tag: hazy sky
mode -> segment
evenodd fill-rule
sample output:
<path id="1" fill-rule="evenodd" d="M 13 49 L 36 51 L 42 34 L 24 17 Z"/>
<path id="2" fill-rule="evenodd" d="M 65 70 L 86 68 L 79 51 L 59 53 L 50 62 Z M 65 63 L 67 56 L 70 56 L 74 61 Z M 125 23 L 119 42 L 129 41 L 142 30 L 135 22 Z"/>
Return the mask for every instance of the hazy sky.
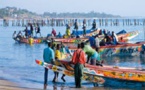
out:
<path id="1" fill-rule="evenodd" d="M 102 13 L 103 12 L 109 14 L 119 15 L 124 16 L 145 16 L 145 9 L 144 11 L 145 5 L 145 0 L 0 0 L 0 8 L 2 8 L 8 6 L 14 6 L 23 9 L 27 9 L 34 12 L 41 14 L 44 12 L 59 12 L 57 13 L 64 12 L 88 12 L 93 11 Z"/>

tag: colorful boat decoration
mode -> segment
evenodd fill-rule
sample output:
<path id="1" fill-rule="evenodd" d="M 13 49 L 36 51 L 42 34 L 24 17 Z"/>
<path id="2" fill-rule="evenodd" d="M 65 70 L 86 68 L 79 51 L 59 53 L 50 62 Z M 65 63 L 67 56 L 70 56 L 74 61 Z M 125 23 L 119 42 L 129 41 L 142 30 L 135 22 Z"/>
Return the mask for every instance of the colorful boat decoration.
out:
<path id="1" fill-rule="evenodd" d="M 55 38 L 54 41 L 56 42 L 69 43 L 75 43 L 84 42 L 89 39 L 87 38 L 66 38 L 68 39 L 62 38 Z"/>
<path id="2" fill-rule="evenodd" d="M 73 76 L 74 78 L 74 71 L 73 66 L 72 68 L 69 64 L 69 66 L 67 65 L 62 63 L 60 63 L 64 65 L 64 67 L 62 66 L 63 67 L 59 66 L 58 66 L 51 64 L 49 64 L 45 62 L 43 62 L 40 60 L 35 60 L 38 65 L 42 66 L 51 70 L 57 72 L 64 74 L 68 76 Z M 92 74 L 88 73 L 89 72 L 84 72 L 83 79 L 84 80 L 91 82 L 99 83 L 100 84 L 104 83 L 104 82 L 103 78 L 101 78 Z"/>
<path id="3" fill-rule="evenodd" d="M 88 38 L 84 38 L 80 37 L 82 38 L 54 38 L 54 41 L 58 42 L 69 43 L 67 44 L 73 43 L 84 42 L 88 40 Z M 139 31 L 133 31 L 123 34 L 119 34 L 118 36 L 118 40 L 121 40 L 121 36 L 125 42 L 126 41 L 130 40 L 135 37 L 139 34 Z M 104 37 L 104 35 L 100 35 L 99 38 L 101 41 Z M 99 32 L 99 29 L 97 30 L 98 32 L 96 33 L 94 34 L 97 34 Z M 90 37 L 92 35 L 90 32 Z"/>
<path id="4" fill-rule="evenodd" d="M 99 51 L 100 55 L 103 56 L 121 56 L 125 55 L 130 56 L 139 56 L 141 52 L 141 51 L 145 50 L 142 48 L 143 44 L 143 43 L 140 42 L 140 43 L 133 44 L 129 43 L 120 44 L 118 45 L 114 45 L 100 46 Z M 68 46 L 70 50 L 76 50 L 77 49 L 77 45 L 75 44 L 71 45 L 73 44 L 67 44 L 67 46 Z"/>
<path id="5" fill-rule="evenodd" d="M 33 43 L 37 44 L 42 43 L 45 41 L 45 38 L 32 38 L 30 41 L 28 38 L 24 38 L 20 39 L 18 38 L 13 39 L 17 42 L 22 43 L 33 44 Z"/>
<path id="6" fill-rule="evenodd" d="M 100 28 L 94 30 L 93 29 L 87 30 L 86 31 L 86 36 L 92 36 L 94 34 L 95 35 L 99 33 L 100 29 Z M 73 30 L 72 35 L 76 36 L 79 35 L 81 37 L 83 37 L 84 31 L 83 30 L 79 30 L 77 31 Z"/>
<path id="7" fill-rule="evenodd" d="M 127 41 L 130 40 L 139 35 L 140 32 L 137 30 L 129 32 L 128 33 L 116 35 L 118 36 L 118 40 L 121 40 L 121 37 L 124 38 L 122 39 Z"/>
<path id="8" fill-rule="evenodd" d="M 134 30 L 136 31 L 133 31 L 121 34 L 117 35 L 117 37 L 120 43 L 121 39 L 121 38 L 125 41 L 127 42 L 128 41 L 134 38 L 139 35 L 140 32 L 138 30 Z M 101 41 L 104 37 L 104 35 L 100 35 L 99 38 Z"/>
<path id="9" fill-rule="evenodd" d="M 116 86 L 114 87 L 123 86 L 128 87 L 134 85 L 135 87 L 137 86 L 141 87 L 145 87 L 145 72 L 144 70 L 140 68 L 141 69 L 131 68 L 126 67 L 110 66 L 106 66 L 104 65 L 103 67 L 99 66 L 89 65 L 90 64 L 85 64 L 84 72 L 92 74 L 96 76 L 101 77 L 104 79 L 104 83 L 102 83 L 106 86 Z M 63 61 L 59 61 L 64 64 L 64 63 L 68 66 L 70 66 L 69 62 Z M 126 83 L 125 85 L 123 84 Z M 132 85 L 127 85 L 130 84 Z"/>

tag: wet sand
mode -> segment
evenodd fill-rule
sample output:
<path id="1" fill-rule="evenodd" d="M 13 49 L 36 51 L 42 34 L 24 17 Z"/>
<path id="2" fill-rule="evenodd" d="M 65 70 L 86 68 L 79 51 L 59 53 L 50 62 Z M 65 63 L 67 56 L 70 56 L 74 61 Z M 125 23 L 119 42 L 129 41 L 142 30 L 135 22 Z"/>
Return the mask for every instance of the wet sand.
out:
<path id="1" fill-rule="evenodd" d="M 25 87 L 25 85 L 21 86 L 17 83 L 10 81 L 2 79 L 0 81 L 0 90 L 43 90 L 43 85 L 42 88 L 36 88 L 32 86 L 32 88 Z M 90 88 L 83 86 L 83 87 L 78 89 L 74 87 L 70 87 L 64 86 L 66 87 L 51 86 L 48 85 L 47 88 L 47 90 L 112 90 L 110 88 L 98 87 L 90 87 Z M 126 89 L 114 89 L 117 90 L 128 90 Z"/>
<path id="2" fill-rule="evenodd" d="M 14 82 L 9 82 L 11 81 L 1 79 L 0 82 L 0 90 L 41 90 L 39 89 L 33 88 L 29 88 L 21 86 Z"/>

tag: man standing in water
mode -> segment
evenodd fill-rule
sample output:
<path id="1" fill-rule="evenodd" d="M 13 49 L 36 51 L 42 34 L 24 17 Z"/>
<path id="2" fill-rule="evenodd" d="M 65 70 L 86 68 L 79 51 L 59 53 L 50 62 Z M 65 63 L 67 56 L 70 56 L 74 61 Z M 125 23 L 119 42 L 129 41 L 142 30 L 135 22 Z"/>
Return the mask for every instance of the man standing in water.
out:
<path id="1" fill-rule="evenodd" d="M 83 28 L 82 26 L 83 32 L 83 36 L 86 36 L 86 19 L 84 19 L 83 22 Z"/>
<path id="2" fill-rule="evenodd" d="M 48 42 L 48 47 L 44 49 L 43 54 L 43 56 L 44 62 L 48 63 L 53 64 L 54 56 L 54 52 L 52 48 L 50 47 L 52 47 L 52 43 L 50 42 Z M 44 90 L 46 90 L 47 86 L 47 82 L 48 70 L 49 69 L 45 68 L 44 79 Z"/>
<path id="3" fill-rule="evenodd" d="M 81 88 L 81 84 L 83 73 L 83 69 L 86 61 L 85 52 L 81 49 L 81 45 L 79 44 L 78 43 L 78 48 L 74 53 L 72 59 L 72 63 L 74 63 L 75 67 L 74 65 L 74 70 L 75 82 L 76 88 Z"/>
<path id="4" fill-rule="evenodd" d="M 77 19 L 75 19 L 74 28 L 76 31 L 77 33 L 78 29 L 78 24 Z"/>

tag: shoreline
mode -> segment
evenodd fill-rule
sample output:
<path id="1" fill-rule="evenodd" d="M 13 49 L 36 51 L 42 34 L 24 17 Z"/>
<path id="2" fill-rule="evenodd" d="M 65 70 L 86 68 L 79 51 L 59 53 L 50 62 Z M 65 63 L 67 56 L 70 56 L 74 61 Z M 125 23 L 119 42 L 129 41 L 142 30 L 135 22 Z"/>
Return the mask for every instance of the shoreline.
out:
<path id="1" fill-rule="evenodd" d="M 0 90 L 40 90 L 42 89 L 32 88 L 24 87 L 21 85 L 19 85 L 19 84 L 12 81 L 11 81 L 4 79 L 0 79 Z"/>
<path id="2" fill-rule="evenodd" d="M 8 80 L 4 79 L 0 79 L 0 90 L 43 90 L 43 86 L 42 84 L 42 88 L 36 88 L 32 86 L 32 88 L 26 87 L 24 86 L 26 85 L 21 85 L 18 83 Z M 67 86 L 61 87 L 57 86 L 53 85 L 55 86 L 49 86 L 48 84 L 47 89 L 48 90 L 91 90 L 89 89 L 93 90 L 97 90 L 95 89 L 102 90 L 107 90 L 103 87 L 94 87 L 88 88 L 84 86 L 82 88 L 68 87 Z"/>

